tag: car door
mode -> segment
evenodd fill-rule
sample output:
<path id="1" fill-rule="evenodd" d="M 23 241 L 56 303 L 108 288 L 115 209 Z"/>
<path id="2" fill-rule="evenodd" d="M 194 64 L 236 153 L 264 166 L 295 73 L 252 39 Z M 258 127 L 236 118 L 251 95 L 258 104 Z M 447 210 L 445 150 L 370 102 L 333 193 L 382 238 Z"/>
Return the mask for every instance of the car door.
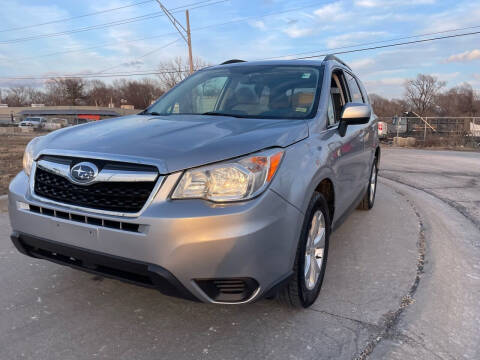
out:
<path id="1" fill-rule="evenodd" d="M 365 149 L 369 157 L 369 165 L 371 165 L 375 156 L 376 150 L 379 143 L 379 137 L 386 137 L 388 133 L 388 127 L 387 123 L 378 121 L 378 117 L 374 114 L 373 109 L 371 106 L 367 92 L 361 81 L 358 78 L 356 79 L 362 93 L 364 102 L 370 106 L 372 112 L 370 120 L 366 127 L 367 134 L 364 138 L 364 143 Z M 370 176 L 370 172 L 368 170 L 367 176 Z M 382 125 L 379 124 L 382 123 Z"/>
<path id="2" fill-rule="evenodd" d="M 348 89 L 343 70 L 338 68 L 333 70 L 331 74 L 329 101 L 327 112 L 327 135 L 329 146 L 330 159 L 335 176 L 335 180 L 336 188 L 335 192 L 336 200 L 336 217 L 341 217 L 357 201 L 359 201 L 359 194 L 363 191 L 366 184 L 361 184 L 364 175 L 365 157 L 364 140 L 363 142 L 364 128 L 362 125 L 352 125 L 348 126 L 344 136 L 341 135 L 338 129 L 341 113 L 345 104 L 351 101 L 350 93 Z"/>
<path id="3" fill-rule="evenodd" d="M 367 124 L 355 125 L 359 133 L 364 150 L 361 157 L 358 158 L 359 163 L 362 163 L 358 173 L 358 185 L 360 189 L 360 192 L 366 188 L 368 180 L 370 176 L 372 157 L 375 151 L 373 144 L 375 138 L 374 133 L 377 130 L 374 127 L 374 121 L 370 121 Z M 368 100 L 365 95 L 361 90 L 358 79 L 352 74 L 348 72 L 345 72 L 345 78 L 350 96 L 350 101 L 356 103 L 362 103 L 369 105 Z"/>

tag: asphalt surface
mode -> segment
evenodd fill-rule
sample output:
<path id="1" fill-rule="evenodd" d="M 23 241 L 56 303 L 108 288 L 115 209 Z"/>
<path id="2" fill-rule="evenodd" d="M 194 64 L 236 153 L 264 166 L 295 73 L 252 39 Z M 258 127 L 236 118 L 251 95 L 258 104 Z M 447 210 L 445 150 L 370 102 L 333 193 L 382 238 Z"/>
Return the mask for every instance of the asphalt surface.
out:
<path id="1" fill-rule="evenodd" d="M 396 189 L 406 197 L 412 200 L 416 210 L 419 214 L 426 245 L 424 266 L 417 289 L 414 295 L 414 301 L 398 318 L 392 329 L 378 345 L 372 355 L 372 359 L 480 359 L 480 157 L 480 153 L 444 151 L 430 151 L 399 149 L 388 149 L 384 154 L 381 175 L 384 184 Z"/>
<path id="2" fill-rule="evenodd" d="M 480 226 L 480 154 L 385 149 L 376 204 L 372 211 L 355 211 L 332 236 L 325 281 L 319 300 L 308 310 L 291 310 L 269 299 L 245 306 L 222 306 L 193 303 L 161 295 L 155 291 L 95 276 L 19 254 L 10 243 L 8 216 L 0 213 L 0 359 L 167 359 L 427 359 L 480 359 Z"/>

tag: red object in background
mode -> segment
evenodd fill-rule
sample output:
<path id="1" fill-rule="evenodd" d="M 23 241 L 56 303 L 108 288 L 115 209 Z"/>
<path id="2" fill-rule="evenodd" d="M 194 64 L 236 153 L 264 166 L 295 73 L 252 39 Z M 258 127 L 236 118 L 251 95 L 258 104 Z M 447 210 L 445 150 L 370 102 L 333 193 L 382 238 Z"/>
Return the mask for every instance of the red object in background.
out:
<path id="1" fill-rule="evenodd" d="M 383 129 L 383 124 L 382 123 L 378 123 L 378 130 L 382 131 Z"/>
<path id="2" fill-rule="evenodd" d="M 80 114 L 77 117 L 80 119 L 97 120 L 100 120 L 100 115 L 88 114 Z"/>

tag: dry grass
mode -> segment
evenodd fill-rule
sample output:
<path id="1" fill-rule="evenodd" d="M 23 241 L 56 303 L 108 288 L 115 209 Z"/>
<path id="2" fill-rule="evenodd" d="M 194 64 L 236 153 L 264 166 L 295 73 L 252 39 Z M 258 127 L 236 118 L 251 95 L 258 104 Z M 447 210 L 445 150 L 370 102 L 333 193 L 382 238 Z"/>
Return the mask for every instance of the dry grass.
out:
<path id="1" fill-rule="evenodd" d="M 7 135 L 1 134 L 0 139 L 0 195 L 7 193 L 8 185 L 13 178 L 22 168 L 22 159 L 24 150 L 26 145 L 33 137 L 38 136 L 38 134 L 23 134 Z"/>

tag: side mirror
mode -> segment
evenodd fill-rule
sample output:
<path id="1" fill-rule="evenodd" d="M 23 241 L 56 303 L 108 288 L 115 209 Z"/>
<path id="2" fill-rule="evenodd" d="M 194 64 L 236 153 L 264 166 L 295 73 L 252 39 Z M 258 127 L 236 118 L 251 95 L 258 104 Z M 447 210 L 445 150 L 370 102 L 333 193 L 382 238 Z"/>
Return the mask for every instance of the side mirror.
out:
<path id="1" fill-rule="evenodd" d="M 352 125 L 365 124 L 369 122 L 371 115 L 371 109 L 368 104 L 360 103 L 348 103 L 344 105 L 342 110 L 339 128 L 340 135 L 343 137 L 345 135 L 348 125 Z"/>

